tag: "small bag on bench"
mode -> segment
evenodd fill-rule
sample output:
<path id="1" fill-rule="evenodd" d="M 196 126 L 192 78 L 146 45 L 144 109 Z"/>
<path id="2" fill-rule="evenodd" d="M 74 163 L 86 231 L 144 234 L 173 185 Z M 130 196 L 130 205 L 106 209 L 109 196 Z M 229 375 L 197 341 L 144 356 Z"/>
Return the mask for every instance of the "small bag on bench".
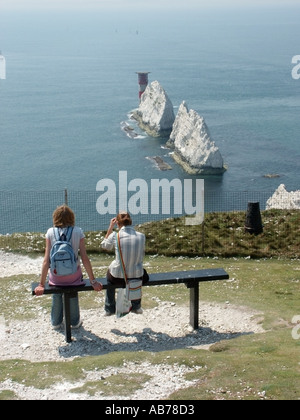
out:
<path id="1" fill-rule="evenodd" d="M 128 300 L 131 301 L 141 300 L 142 296 L 142 287 L 143 281 L 139 279 L 129 279 L 126 287 L 127 295 Z"/>
<path id="2" fill-rule="evenodd" d="M 130 279 L 126 284 L 126 288 L 118 289 L 116 303 L 116 314 L 117 318 L 123 317 L 130 313 L 132 306 L 132 301 L 140 300 L 142 297 L 142 280 L 138 279 Z"/>
<path id="3" fill-rule="evenodd" d="M 117 292 L 116 307 L 116 317 L 119 318 L 123 317 L 129 314 L 132 308 L 132 306 L 131 301 L 128 300 L 127 295 L 127 288 L 125 289 L 120 288 Z"/>
<path id="4" fill-rule="evenodd" d="M 128 301 L 136 301 L 141 299 L 142 297 L 142 290 L 143 280 L 139 279 L 128 279 L 127 277 L 126 270 L 123 258 L 120 241 L 120 236 L 118 231 L 117 238 L 117 246 L 119 254 L 122 269 L 124 278 L 126 285 L 126 297 Z"/>

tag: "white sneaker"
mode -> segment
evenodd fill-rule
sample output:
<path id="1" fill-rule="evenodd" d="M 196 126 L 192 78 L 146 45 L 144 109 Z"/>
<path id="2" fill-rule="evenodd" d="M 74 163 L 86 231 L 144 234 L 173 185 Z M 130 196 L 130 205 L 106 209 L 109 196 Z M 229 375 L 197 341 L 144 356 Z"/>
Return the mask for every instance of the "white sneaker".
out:
<path id="1" fill-rule="evenodd" d="M 83 323 L 81 319 L 80 319 L 78 324 L 74 326 L 72 324 L 71 327 L 73 329 L 79 329 L 82 325 Z"/>
<path id="2" fill-rule="evenodd" d="M 141 308 L 138 309 L 130 311 L 135 314 L 143 314 L 143 309 Z"/>
<path id="3" fill-rule="evenodd" d="M 57 331 L 58 330 L 59 330 L 64 327 L 64 323 L 61 323 L 61 324 L 53 326 L 52 325 L 53 330 Z"/>

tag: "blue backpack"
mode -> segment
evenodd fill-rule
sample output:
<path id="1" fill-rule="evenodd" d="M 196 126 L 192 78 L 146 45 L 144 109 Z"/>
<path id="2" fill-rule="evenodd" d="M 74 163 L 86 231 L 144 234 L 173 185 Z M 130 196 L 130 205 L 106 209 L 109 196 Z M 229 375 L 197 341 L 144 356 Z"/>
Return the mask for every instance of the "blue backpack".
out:
<path id="1" fill-rule="evenodd" d="M 58 276 L 65 276 L 73 274 L 77 272 L 77 259 L 71 244 L 71 239 L 73 231 L 73 227 L 68 227 L 66 234 L 59 236 L 59 228 L 53 228 L 54 232 L 54 236 L 56 241 L 52 246 L 50 253 L 50 270 L 53 275 Z"/>

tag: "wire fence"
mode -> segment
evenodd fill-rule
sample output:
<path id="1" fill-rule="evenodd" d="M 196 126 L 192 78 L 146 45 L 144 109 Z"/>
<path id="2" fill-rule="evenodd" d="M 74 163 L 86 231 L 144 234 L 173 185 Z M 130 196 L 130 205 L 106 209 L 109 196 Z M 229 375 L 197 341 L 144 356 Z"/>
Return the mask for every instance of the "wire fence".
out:
<path id="1" fill-rule="evenodd" d="M 290 256 L 298 256 L 297 236 L 299 238 L 300 213 L 297 209 L 287 218 L 275 213 L 264 218 L 265 234 L 262 238 L 250 239 L 249 235 L 245 237 L 244 224 L 249 203 L 258 203 L 262 212 L 269 208 L 268 201 L 273 193 L 269 191 L 233 192 L 223 192 L 218 194 L 205 190 L 204 199 L 205 222 L 200 226 L 186 226 L 181 216 L 186 216 L 183 205 L 181 214 L 175 213 L 177 197 L 171 197 L 171 204 L 166 214 L 160 206 L 160 210 L 152 215 L 150 203 L 148 210 L 132 215 L 134 223 L 147 234 L 148 251 L 154 253 L 177 255 L 199 255 L 207 253 L 212 254 L 233 255 L 237 253 L 245 255 L 249 252 L 249 240 L 256 250 L 255 256 L 271 256 L 280 254 L 280 248 L 286 250 L 290 247 Z M 99 214 L 97 208 L 98 192 L 61 190 L 59 191 L 0 191 L 1 214 L 0 221 L 0 248 L 5 250 L 16 249 L 11 240 L 18 241 L 18 234 L 28 235 L 28 242 L 31 237 L 29 233 L 39 233 L 43 248 L 45 233 L 52 224 L 52 212 L 60 205 L 66 203 L 72 208 L 76 217 L 76 225 L 81 227 L 85 233 L 102 232 L 106 231 L 110 220 L 115 214 Z M 282 203 L 277 195 L 277 202 L 282 209 L 287 207 L 286 196 L 282 196 Z M 99 242 L 95 247 L 91 244 L 90 249 L 94 250 L 99 249 Z M 148 223 L 166 221 L 164 228 L 158 223 Z M 152 239 L 159 236 L 159 240 Z"/>
<path id="2" fill-rule="evenodd" d="M 1 214 L 0 219 L 0 234 L 8 234 L 26 232 L 44 232 L 48 227 L 52 225 L 52 214 L 56 207 L 65 203 L 69 205 L 75 213 L 76 217 L 76 224 L 81 227 L 84 231 L 97 231 L 106 229 L 110 219 L 116 215 L 113 213 L 99 214 L 96 207 L 99 197 L 99 193 L 95 191 L 82 191 L 61 190 L 57 191 L 0 191 Z M 213 192 L 205 192 L 204 199 L 204 207 L 205 213 L 235 211 L 246 211 L 248 202 L 260 202 L 260 207 L 263 211 L 266 207 L 266 203 L 273 192 L 261 192 L 225 192 L 217 194 Z M 176 204 L 177 197 L 171 197 L 171 202 L 170 209 L 164 213 L 162 208 L 154 214 L 151 210 L 150 203 L 148 209 L 142 213 L 134 214 L 134 224 L 141 224 L 157 220 L 162 220 L 167 218 L 185 216 L 184 205 L 181 214 L 173 210 L 179 207 Z M 118 202 L 115 208 L 118 209 Z"/>

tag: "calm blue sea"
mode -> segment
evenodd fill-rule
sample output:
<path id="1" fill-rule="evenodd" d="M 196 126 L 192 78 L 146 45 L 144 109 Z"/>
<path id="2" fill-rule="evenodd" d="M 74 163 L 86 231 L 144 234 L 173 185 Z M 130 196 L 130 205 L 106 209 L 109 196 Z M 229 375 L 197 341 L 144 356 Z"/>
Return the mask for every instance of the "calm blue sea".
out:
<path id="1" fill-rule="evenodd" d="M 27 191 L 59 191 L 64 189 L 96 193 L 97 182 L 105 177 L 118 183 L 119 171 L 128 171 L 128 180 L 141 178 L 147 181 L 158 178 L 179 179 L 191 178 L 176 164 L 163 146 L 166 140 L 150 138 L 136 128 L 141 136 L 137 139 L 130 139 L 120 127 L 123 121 L 133 125 L 128 116 L 131 110 L 138 106 L 138 88 L 136 71 L 150 71 L 149 82 L 159 80 L 177 110 L 183 100 L 205 118 L 212 137 L 221 151 L 228 170 L 223 176 L 205 178 L 205 190 L 217 197 L 227 192 L 273 192 L 283 182 L 289 191 L 300 189 L 299 151 L 300 125 L 300 81 L 292 78 L 292 57 L 300 54 L 300 7 L 279 9 L 270 7 L 245 10 L 219 10 L 180 14 L 173 11 L 151 14 L 85 12 L 37 13 L 0 13 L 0 48 L 7 62 L 7 80 L 0 80 L 0 191 L 13 191 L 23 199 L 15 218 L 19 230 L 30 228 L 21 210 Z M 147 157 L 160 156 L 172 166 L 172 171 L 160 172 Z M 92 193 L 91 211 L 96 218 L 95 199 Z M 9 205 L 2 200 L 1 206 L 9 214 Z M 279 178 L 265 178 L 265 174 L 279 174 Z M 0 233 L 6 229 L 0 226 Z"/>

